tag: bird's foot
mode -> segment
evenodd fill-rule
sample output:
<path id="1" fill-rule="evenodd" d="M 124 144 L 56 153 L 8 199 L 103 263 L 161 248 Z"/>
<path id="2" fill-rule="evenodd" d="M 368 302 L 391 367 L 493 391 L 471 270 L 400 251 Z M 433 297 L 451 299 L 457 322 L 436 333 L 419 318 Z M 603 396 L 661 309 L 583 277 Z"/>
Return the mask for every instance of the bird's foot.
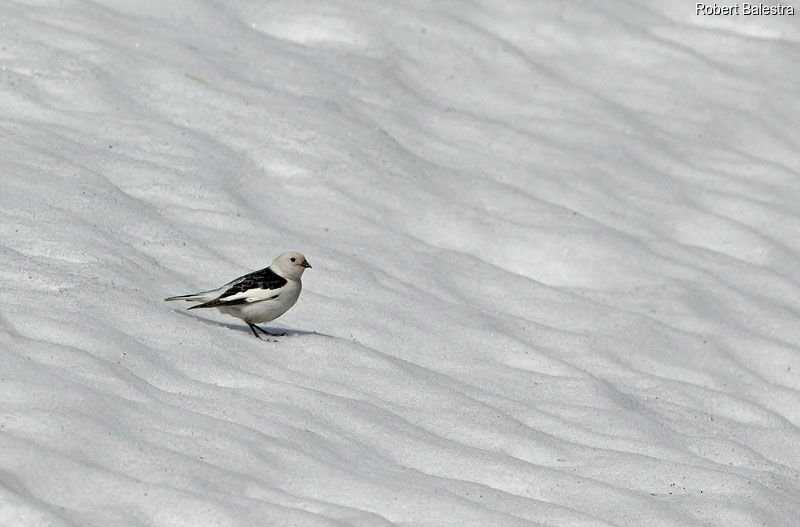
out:
<path id="1" fill-rule="evenodd" d="M 257 337 L 262 338 L 256 333 L 256 329 L 257 330 L 268 336 L 276 337 L 279 336 L 285 336 L 288 334 L 286 333 L 273 333 L 269 332 L 258 326 L 254 324 L 249 324 L 250 327 L 253 332 Z"/>
<path id="2" fill-rule="evenodd" d="M 248 325 L 253 333 L 257 338 L 261 339 L 261 337 L 256 331 L 256 326 L 253 324 L 248 323 Z"/>

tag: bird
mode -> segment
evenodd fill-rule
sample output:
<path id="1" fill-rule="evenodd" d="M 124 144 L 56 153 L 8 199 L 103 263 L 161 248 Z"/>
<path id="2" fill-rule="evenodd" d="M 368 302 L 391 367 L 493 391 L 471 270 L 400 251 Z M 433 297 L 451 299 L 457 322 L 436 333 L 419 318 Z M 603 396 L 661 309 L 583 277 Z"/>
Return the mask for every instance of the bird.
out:
<path id="1" fill-rule="evenodd" d="M 247 323 L 254 335 L 260 339 L 257 330 L 268 336 L 282 336 L 286 334 L 273 334 L 261 328 L 257 324 L 271 321 L 281 316 L 297 302 L 302 288 L 301 278 L 305 270 L 312 267 L 300 252 L 290 251 L 280 255 L 267 267 L 239 277 L 218 288 L 193 294 L 169 297 L 164 301 L 175 301 L 180 300 L 202 302 L 187 309 L 217 308 L 221 312 L 238 318 Z"/>

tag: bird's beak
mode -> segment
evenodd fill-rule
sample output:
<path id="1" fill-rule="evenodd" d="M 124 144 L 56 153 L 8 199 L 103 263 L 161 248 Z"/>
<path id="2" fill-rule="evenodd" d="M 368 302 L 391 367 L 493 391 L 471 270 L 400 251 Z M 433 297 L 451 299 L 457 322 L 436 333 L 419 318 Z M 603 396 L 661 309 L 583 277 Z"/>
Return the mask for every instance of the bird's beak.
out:
<path id="1" fill-rule="evenodd" d="M 302 267 L 307 268 L 312 268 L 312 266 L 307 262 L 309 261 L 304 261 L 301 265 Z"/>

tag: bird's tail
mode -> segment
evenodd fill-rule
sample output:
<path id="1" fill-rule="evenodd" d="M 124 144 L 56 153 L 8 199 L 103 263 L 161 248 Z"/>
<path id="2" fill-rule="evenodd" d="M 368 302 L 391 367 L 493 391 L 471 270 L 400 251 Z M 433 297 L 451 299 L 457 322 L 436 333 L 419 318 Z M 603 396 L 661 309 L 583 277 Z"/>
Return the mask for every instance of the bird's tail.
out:
<path id="1" fill-rule="evenodd" d="M 219 290 L 215 289 L 194 294 L 170 297 L 165 299 L 165 301 L 172 301 L 181 300 L 203 302 L 207 302 L 216 299 L 220 294 Z"/>

